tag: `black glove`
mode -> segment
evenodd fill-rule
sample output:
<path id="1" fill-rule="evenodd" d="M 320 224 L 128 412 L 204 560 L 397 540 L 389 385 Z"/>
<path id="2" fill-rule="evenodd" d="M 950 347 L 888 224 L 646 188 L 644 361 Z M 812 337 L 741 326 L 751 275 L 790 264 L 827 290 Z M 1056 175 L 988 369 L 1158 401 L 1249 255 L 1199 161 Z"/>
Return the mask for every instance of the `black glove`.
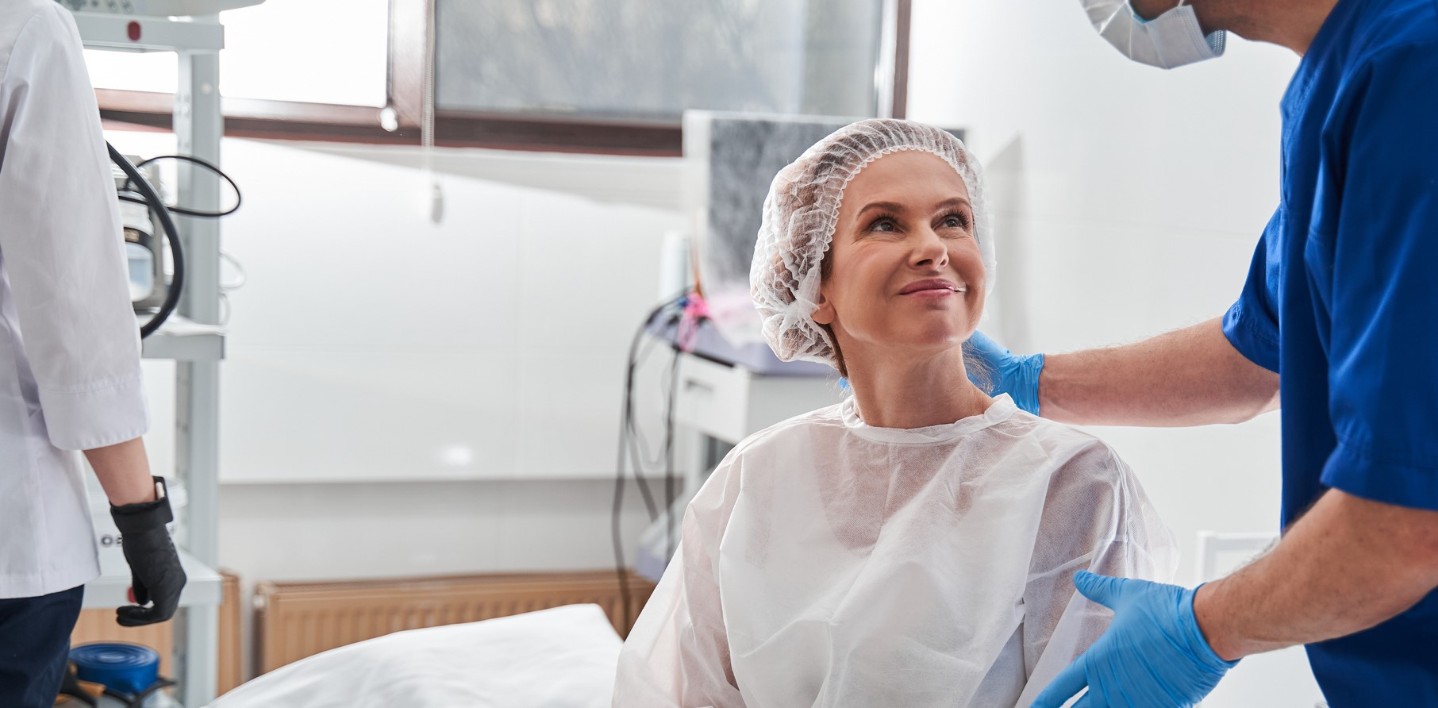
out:
<path id="1" fill-rule="evenodd" d="M 177 609 L 181 592 L 187 579 L 166 526 L 174 517 L 166 494 L 154 501 L 109 508 L 121 535 L 121 545 L 126 560 L 132 571 L 132 588 L 136 604 L 117 608 L 117 622 L 123 626 L 139 626 L 170 620 Z M 154 477 L 163 492 L 164 488 L 163 478 Z"/>

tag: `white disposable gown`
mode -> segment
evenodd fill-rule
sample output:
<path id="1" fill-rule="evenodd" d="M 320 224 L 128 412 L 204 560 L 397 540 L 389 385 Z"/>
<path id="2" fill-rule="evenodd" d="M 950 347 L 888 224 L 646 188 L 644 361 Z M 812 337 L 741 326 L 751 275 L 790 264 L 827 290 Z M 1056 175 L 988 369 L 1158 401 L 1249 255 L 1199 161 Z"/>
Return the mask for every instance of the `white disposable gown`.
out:
<path id="1" fill-rule="evenodd" d="M 621 651 L 614 700 L 616 707 L 691 706 L 790 708 L 801 706 L 1023 706 L 1105 629 L 1112 613 L 1075 593 L 1071 578 L 1080 568 L 1106 574 L 1164 580 L 1172 573 L 1173 542 L 1128 467 L 1104 444 L 1090 435 L 1026 414 L 1003 395 L 981 415 L 922 429 L 880 429 L 864 425 L 852 400 L 780 423 L 747 439 L 725 457 L 685 513 L 681 546 Z"/>

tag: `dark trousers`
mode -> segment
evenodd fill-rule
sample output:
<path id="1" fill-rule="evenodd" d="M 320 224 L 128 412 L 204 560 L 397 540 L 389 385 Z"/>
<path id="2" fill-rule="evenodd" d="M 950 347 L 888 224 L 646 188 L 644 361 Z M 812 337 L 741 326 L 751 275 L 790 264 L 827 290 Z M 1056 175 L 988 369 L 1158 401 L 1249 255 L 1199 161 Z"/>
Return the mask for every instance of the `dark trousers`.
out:
<path id="1" fill-rule="evenodd" d="M 7 708 L 52 708 L 58 693 L 68 659 L 69 641 L 82 605 L 83 585 L 72 589 L 38 597 L 0 600 L 0 706 Z"/>

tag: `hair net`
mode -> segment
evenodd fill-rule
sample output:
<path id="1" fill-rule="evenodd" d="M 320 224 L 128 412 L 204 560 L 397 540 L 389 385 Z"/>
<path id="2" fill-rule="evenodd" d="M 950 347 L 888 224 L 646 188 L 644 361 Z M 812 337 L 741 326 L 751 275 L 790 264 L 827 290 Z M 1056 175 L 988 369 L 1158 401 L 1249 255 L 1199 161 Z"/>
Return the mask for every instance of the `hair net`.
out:
<path id="1" fill-rule="evenodd" d="M 823 260 L 831 244 L 846 186 L 871 162 L 890 153 L 908 150 L 927 152 L 945 160 L 965 182 L 972 205 L 976 237 L 986 274 L 986 291 L 993 288 L 996 266 L 993 243 L 980 166 L 959 139 L 937 127 L 899 119 L 871 119 L 850 124 L 822 139 L 776 175 L 766 198 L 751 271 L 751 296 L 760 315 L 764 337 L 780 360 L 804 359 L 838 366 L 835 345 L 828 332 L 811 318 L 818 301 Z"/>

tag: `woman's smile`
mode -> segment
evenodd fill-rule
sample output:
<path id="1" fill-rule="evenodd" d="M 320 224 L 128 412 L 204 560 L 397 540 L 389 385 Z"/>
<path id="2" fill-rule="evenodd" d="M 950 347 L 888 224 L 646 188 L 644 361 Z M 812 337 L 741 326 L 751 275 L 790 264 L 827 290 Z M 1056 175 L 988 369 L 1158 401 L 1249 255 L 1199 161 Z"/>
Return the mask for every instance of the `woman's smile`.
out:
<path id="1" fill-rule="evenodd" d="M 925 299 L 942 299 L 967 293 L 967 286 L 943 279 L 929 279 L 914 282 L 906 286 L 898 292 L 901 296 Z"/>

